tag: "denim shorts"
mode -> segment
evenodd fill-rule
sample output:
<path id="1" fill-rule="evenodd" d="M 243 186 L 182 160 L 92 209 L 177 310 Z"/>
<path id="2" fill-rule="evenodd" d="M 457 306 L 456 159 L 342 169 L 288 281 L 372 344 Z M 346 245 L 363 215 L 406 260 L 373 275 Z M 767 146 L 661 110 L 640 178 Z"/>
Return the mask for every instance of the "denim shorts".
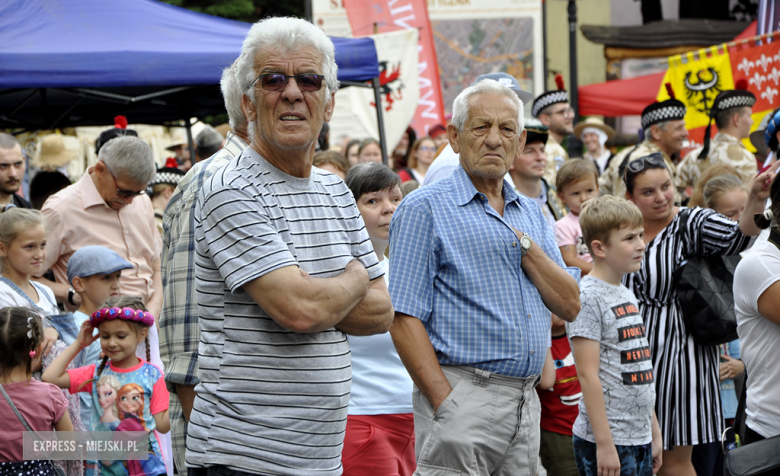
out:
<path id="1" fill-rule="evenodd" d="M 652 445 L 650 444 L 635 446 L 623 446 L 615 445 L 621 465 L 620 476 L 652 476 L 653 465 L 652 456 Z M 575 457 L 580 476 L 598 476 L 597 453 L 597 445 L 574 435 L 572 438 Z"/>

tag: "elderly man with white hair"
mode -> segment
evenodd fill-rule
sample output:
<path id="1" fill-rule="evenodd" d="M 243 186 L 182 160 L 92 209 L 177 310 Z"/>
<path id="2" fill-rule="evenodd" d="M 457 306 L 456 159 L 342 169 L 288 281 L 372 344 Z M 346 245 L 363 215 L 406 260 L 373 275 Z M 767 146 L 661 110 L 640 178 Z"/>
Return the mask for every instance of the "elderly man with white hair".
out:
<path id="1" fill-rule="evenodd" d="M 512 90 L 494 81 L 482 81 L 464 90 L 453 102 L 453 120 L 447 131 L 450 144 L 462 163 L 450 177 L 423 188 L 406 197 L 395 212 L 390 227 L 390 291 L 396 314 L 390 331 L 398 353 L 415 383 L 413 397 L 418 475 L 469 474 L 513 475 L 536 474 L 539 449 L 540 404 L 535 390 L 550 344 L 550 311 L 568 321 L 574 321 L 580 309 L 577 269 L 566 270 L 552 232 L 536 202 L 516 193 L 504 177 L 526 139 L 522 103 Z"/>
<path id="2" fill-rule="evenodd" d="M 338 85 L 334 46 L 319 28 L 301 19 L 272 18 L 256 23 L 247 34 L 236 68 L 244 93 L 241 106 L 249 124 L 250 146 L 204 182 L 195 203 L 195 276 L 200 330 L 198 386 L 188 426 L 186 461 L 190 475 L 339 475 L 351 380 L 350 352 L 346 334 L 369 335 L 387 332 L 394 314 L 380 266 L 351 193 L 340 177 L 312 166 L 316 142 L 324 121 L 330 120 Z"/>

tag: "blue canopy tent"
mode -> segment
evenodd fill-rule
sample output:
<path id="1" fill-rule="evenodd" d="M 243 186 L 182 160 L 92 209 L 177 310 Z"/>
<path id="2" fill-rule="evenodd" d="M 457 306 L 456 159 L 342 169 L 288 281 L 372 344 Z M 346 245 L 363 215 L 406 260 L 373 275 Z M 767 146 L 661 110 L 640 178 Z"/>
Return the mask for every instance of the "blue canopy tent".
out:
<path id="1" fill-rule="evenodd" d="M 224 113 L 224 104 L 219 87 L 222 70 L 238 58 L 242 43 L 251 25 L 198 13 L 150 0 L 4 0 L 0 5 L 0 128 L 32 130 L 93 125 L 113 124 L 114 115 L 125 115 L 130 123 L 163 124 L 173 121 Z M 369 38 L 352 39 L 332 38 L 336 49 L 336 61 L 339 67 L 338 79 L 345 85 L 367 85 L 367 81 L 372 82 L 378 98 L 379 65 L 373 40 Z"/>

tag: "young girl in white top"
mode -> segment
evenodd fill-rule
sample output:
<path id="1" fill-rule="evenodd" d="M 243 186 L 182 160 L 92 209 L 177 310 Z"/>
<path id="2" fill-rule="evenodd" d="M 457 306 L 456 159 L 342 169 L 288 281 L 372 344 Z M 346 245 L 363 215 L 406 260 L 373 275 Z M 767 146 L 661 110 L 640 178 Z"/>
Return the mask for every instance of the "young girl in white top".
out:
<path id="1" fill-rule="evenodd" d="M 25 307 L 33 309 L 47 316 L 59 314 L 54 295 L 49 287 L 31 280 L 32 276 L 39 275 L 45 271 L 42 267 L 45 258 L 46 232 L 40 212 L 36 210 L 17 208 L 11 208 L 0 215 L 0 259 L 2 263 L 2 276 L 0 280 L 0 307 Z M 51 347 L 58 337 L 57 332 L 44 321 L 44 354 L 48 354 Z"/>

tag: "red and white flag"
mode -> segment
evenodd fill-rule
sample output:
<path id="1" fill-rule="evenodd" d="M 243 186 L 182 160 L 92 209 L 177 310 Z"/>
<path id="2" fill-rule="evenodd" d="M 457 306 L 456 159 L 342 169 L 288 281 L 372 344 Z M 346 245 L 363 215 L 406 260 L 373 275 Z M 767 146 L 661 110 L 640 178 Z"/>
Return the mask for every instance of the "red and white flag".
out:
<path id="1" fill-rule="evenodd" d="M 343 0 L 354 37 L 372 35 L 372 34 L 412 29 L 419 31 L 418 51 L 419 55 L 418 70 L 419 94 L 418 106 L 411 124 L 419 136 L 426 135 L 431 127 L 437 124 L 446 124 L 432 31 L 425 0 Z"/>
<path id="2" fill-rule="evenodd" d="M 393 148 L 399 142 L 418 109 L 419 96 L 417 67 L 418 61 L 418 34 L 416 30 L 401 30 L 389 33 L 383 33 L 369 36 L 374 40 L 380 65 L 381 102 L 388 156 L 392 154 Z M 336 104 L 338 105 L 341 98 L 346 98 L 353 116 L 371 137 L 379 138 L 374 89 L 351 87 L 338 91 Z"/>

